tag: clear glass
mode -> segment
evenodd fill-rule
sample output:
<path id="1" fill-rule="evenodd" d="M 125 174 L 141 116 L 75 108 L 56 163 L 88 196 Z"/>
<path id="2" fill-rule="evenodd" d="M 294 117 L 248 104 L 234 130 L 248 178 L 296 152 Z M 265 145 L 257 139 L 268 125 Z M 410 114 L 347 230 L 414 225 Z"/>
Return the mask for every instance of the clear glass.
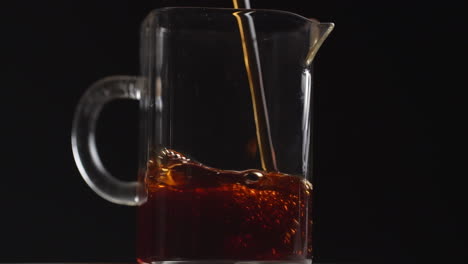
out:
<path id="1" fill-rule="evenodd" d="M 333 23 L 321 23 L 288 12 L 271 10 L 196 8 L 165 8 L 152 11 L 143 22 L 141 32 L 141 77 L 115 76 L 101 80 L 88 89 L 77 107 L 72 133 L 72 146 L 77 165 L 86 182 L 100 195 L 111 202 L 139 206 L 138 218 L 137 258 L 141 263 L 312 263 L 312 242 L 310 209 L 312 192 L 311 177 L 311 64 L 318 49 L 333 27 Z M 122 182 L 114 178 L 100 162 L 94 139 L 95 124 L 102 105 L 116 98 L 126 98 L 140 100 L 140 169 L 137 182 Z"/>

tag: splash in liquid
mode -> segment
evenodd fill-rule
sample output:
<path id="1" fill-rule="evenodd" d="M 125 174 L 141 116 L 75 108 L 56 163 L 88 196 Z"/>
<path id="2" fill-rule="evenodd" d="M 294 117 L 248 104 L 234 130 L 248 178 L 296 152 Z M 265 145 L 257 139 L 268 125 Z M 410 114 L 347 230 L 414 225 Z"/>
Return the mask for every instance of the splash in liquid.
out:
<path id="1" fill-rule="evenodd" d="M 166 149 L 149 161 L 145 181 L 149 199 L 139 210 L 139 242 L 138 253 L 141 262 L 151 262 L 163 260 L 218 260 L 223 259 L 246 260 L 303 260 L 311 258 L 311 228 L 312 222 L 310 217 L 311 195 L 312 186 L 309 182 L 300 177 L 275 172 L 270 174 L 259 170 L 236 171 L 215 169 L 191 160 L 181 153 Z"/>

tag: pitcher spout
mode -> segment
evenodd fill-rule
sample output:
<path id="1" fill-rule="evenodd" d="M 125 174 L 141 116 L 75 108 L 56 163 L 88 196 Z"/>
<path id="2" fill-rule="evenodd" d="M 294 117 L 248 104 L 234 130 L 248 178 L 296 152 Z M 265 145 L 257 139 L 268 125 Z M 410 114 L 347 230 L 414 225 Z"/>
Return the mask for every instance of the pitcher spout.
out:
<path id="1" fill-rule="evenodd" d="M 326 38 L 328 37 L 331 32 L 334 28 L 334 23 L 322 23 L 316 22 L 313 26 L 311 36 L 311 46 L 307 55 L 306 60 L 306 67 L 310 66 L 316 54 Z"/>

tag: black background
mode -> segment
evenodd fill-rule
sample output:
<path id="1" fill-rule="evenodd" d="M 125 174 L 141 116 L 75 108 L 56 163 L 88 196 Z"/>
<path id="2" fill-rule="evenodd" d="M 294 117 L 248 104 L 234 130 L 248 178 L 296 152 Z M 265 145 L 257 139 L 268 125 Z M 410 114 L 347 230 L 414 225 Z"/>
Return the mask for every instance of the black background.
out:
<path id="1" fill-rule="evenodd" d="M 336 28 L 319 52 L 315 64 L 316 169 L 315 186 L 315 254 L 318 260 L 355 261 L 379 263 L 419 263 L 425 260 L 467 262 L 467 246 L 464 234 L 466 223 L 462 217 L 466 210 L 465 191 L 462 179 L 468 175 L 460 169 L 466 161 L 466 150 L 460 145 L 465 133 L 462 128 L 466 122 L 463 92 L 466 88 L 466 72 L 467 24 L 462 1 L 283 1 L 251 0 L 252 7 L 289 10 L 305 16 L 336 23 Z M 1 97 L 2 147 L 0 208 L 0 261 L 134 261 L 135 229 L 135 208 L 111 204 L 94 194 L 82 180 L 74 164 L 70 144 L 70 131 L 73 112 L 79 98 L 92 82 L 108 75 L 138 73 L 139 24 L 149 11 L 161 6 L 202 5 L 230 5 L 231 1 L 153 1 L 19 1 L 1 4 Z M 124 179 L 131 179 L 136 170 L 137 104 L 132 102 L 115 102 L 104 109 L 97 137 L 102 155 L 110 171 Z"/>

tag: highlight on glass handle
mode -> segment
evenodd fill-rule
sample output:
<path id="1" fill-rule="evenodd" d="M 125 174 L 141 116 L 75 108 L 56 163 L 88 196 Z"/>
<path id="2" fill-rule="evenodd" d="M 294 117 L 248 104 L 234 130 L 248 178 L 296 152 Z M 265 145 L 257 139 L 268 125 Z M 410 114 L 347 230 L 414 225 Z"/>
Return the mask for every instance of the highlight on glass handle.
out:
<path id="1" fill-rule="evenodd" d="M 143 201 L 138 194 L 139 183 L 135 181 L 129 182 L 122 181 L 112 176 L 103 165 L 97 151 L 96 142 L 96 123 L 103 106 L 107 103 L 116 99 L 127 99 L 140 100 L 141 96 L 142 78 L 134 76 L 112 76 L 100 80 L 90 86 L 80 100 L 76 109 L 73 122 L 71 139 L 73 154 L 76 164 L 82 176 L 88 185 L 101 197 L 111 202 L 124 205 L 140 205 Z"/>

